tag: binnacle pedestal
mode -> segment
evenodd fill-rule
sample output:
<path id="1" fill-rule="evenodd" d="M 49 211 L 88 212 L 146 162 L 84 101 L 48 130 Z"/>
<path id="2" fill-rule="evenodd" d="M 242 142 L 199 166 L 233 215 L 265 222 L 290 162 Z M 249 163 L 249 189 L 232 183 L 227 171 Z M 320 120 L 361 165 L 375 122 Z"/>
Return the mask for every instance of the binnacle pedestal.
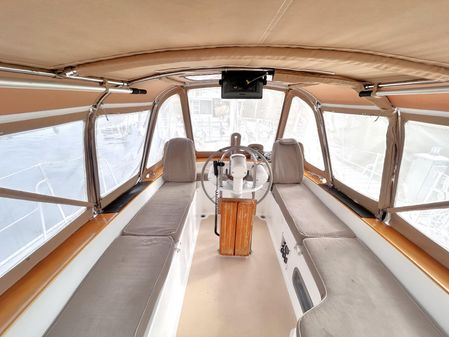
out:
<path id="1" fill-rule="evenodd" d="M 251 251 L 252 228 L 256 209 L 257 201 L 253 199 L 225 198 L 221 198 L 219 204 L 221 217 L 220 244 L 219 251 L 221 255 L 232 256 L 248 256 Z"/>

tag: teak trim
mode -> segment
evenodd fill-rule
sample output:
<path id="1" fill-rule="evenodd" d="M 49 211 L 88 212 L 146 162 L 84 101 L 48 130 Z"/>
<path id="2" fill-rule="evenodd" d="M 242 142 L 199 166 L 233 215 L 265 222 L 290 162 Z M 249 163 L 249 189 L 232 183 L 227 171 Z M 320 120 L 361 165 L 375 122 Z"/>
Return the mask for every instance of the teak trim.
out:
<path id="1" fill-rule="evenodd" d="M 41 261 L 22 278 L 0 296 L 0 327 L 0 335 L 2 335 L 9 327 L 54 279 L 79 253 L 94 238 L 115 218 L 117 214 L 101 214 L 89 221 L 79 229 L 45 258 Z"/>
<path id="2" fill-rule="evenodd" d="M 0 328 L 0 337 L 52 281 L 109 223 L 120 213 L 112 213 L 110 214 L 99 214 L 95 218 L 88 221 L 46 257 L 35 266 L 28 273 L 2 294 L 0 296 Z M 153 174 L 147 181 L 152 182 L 163 175 L 163 168 L 162 161 L 153 167 Z"/>
<path id="3" fill-rule="evenodd" d="M 449 270 L 435 259 L 426 253 L 419 247 L 390 226 L 374 218 L 362 218 L 363 221 L 405 256 L 414 264 L 437 284 L 447 293 L 449 294 Z"/>
<path id="4" fill-rule="evenodd" d="M 159 178 L 163 175 L 163 166 L 162 161 L 161 161 L 157 163 L 150 168 L 149 168 L 148 172 L 143 180 L 143 181 L 148 182 L 153 182 Z"/>
<path id="5" fill-rule="evenodd" d="M 366 224 L 402 254 L 416 266 L 433 281 L 447 293 L 449 294 L 449 269 L 448 269 L 438 261 L 432 257 L 422 249 L 393 228 L 385 223 L 374 218 L 364 218 L 358 217 Z M 318 177 L 313 175 L 306 171 L 304 175 L 307 178 L 317 185 L 322 185 Z"/>

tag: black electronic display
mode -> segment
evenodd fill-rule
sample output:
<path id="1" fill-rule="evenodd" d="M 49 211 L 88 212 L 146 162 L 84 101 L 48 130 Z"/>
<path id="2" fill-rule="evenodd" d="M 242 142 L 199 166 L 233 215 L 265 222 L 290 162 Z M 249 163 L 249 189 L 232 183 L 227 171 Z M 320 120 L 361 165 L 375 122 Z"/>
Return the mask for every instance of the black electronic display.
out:
<path id="1" fill-rule="evenodd" d="M 220 81 L 221 89 L 221 97 L 224 99 L 261 99 L 263 95 L 263 87 L 267 82 L 267 77 L 268 71 L 222 71 L 222 78 Z"/>

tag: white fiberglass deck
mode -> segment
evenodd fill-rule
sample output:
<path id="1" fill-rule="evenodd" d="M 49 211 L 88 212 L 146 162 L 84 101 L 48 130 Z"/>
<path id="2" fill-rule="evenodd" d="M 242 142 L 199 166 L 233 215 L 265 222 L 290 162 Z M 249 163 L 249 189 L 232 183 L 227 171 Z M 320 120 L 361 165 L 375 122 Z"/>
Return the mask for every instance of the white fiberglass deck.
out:
<path id="1" fill-rule="evenodd" d="M 253 252 L 248 258 L 242 257 L 223 257 L 218 254 L 218 240 L 213 231 L 214 220 L 211 216 L 202 222 L 191 269 L 177 336 L 182 337 L 192 336 L 199 337 L 238 337 L 289 336 L 290 330 L 295 327 L 296 321 L 271 240 L 270 235 L 265 222 L 256 217 L 254 223 L 252 248 Z"/>

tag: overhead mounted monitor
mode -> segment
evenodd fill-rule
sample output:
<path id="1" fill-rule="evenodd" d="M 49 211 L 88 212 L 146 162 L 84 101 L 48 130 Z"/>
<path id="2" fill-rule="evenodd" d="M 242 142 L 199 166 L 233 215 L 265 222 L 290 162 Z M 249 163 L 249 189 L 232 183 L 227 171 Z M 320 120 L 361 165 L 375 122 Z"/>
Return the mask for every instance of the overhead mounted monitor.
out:
<path id="1" fill-rule="evenodd" d="M 261 99 L 263 95 L 263 87 L 267 82 L 267 74 L 271 75 L 275 72 L 271 70 L 269 71 L 223 71 L 220 83 L 222 89 L 221 92 L 221 97 L 224 99 Z"/>

